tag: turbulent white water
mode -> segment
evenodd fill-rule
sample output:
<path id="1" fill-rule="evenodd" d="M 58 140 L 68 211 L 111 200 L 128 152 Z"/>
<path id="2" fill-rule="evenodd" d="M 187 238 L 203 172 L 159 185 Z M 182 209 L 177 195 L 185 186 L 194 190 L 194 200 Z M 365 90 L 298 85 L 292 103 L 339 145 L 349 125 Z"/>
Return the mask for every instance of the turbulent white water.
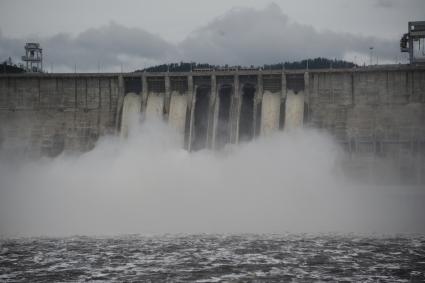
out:
<path id="1" fill-rule="evenodd" d="M 181 137 L 176 130 L 162 122 L 152 121 L 135 126 L 126 140 L 115 137 L 103 137 L 93 150 L 79 156 L 67 156 L 22 163 L 11 163 L 6 160 L 0 161 L 0 231 L 2 235 L 54 235 L 152 233 L 227 233 L 254 232 L 258 233 L 303 232 L 383 232 L 388 233 L 409 232 L 424 232 L 423 217 L 425 213 L 423 192 L 401 190 L 394 187 L 362 187 L 347 183 L 342 174 L 341 163 L 343 154 L 339 148 L 328 136 L 313 130 L 302 130 L 280 133 L 248 143 L 226 148 L 220 152 L 203 151 L 189 153 L 181 148 Z"/>
<path id="2" fill-rule="evenodd" d="M 170 103 L 169 124 L 173 126 L 179 133 L 184 134 L 186 120 L 187 104 L 187 96 L 176 93 L 172 93 Z"/>
<path id="3" fill-rule="evenodd" d="M 129 133 L 129 129 L 135 127 L 139 121 L 139 115 L 141 108 L 141 96 L 137 95 L 133 93 L 128 93 L 125 97 L 124 99 L 121 120 L 121 131 L 120 133 L 123 138 L 127 137 Z"/>
<path id="4" fill-rule="evenodd" d="M 285 130 L 292 130 L 297 128 L 302 127 L 303 123 L 304 107 L 304 93 L 300 92 L 296 94 L 292 91 L 288 91 L 286 99 L 285 118 Z"/>
<path id="5" fill-rule="evenodd" d="M 271 93 L 267 91 L 263 95 L 262 105 L 261 118 L 261 133 L 263 136 L 267 136 L 271 134 L 279 129 L 280 103 L 281 98 L 280 97 L 280 93 Z"/>
<path id="6" fill-rule="evenodd" d="M 147 102 L 146 111 L 146 117 L 149 119 L 154 119 L 160 117 L 162 117 L 163 113 L 164 101 L 164 95 L 162 94 L 151 93 L 148 98 Z"/>

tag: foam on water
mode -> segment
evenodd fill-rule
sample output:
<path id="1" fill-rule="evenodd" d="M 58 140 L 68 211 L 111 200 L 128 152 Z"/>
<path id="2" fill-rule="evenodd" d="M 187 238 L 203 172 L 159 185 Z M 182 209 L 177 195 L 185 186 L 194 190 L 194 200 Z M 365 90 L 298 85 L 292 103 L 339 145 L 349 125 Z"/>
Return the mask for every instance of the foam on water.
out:
<path id="1" fill-rule="evenodd" d="M 424 264 L 419 261 L 425 254 L 424 248 L 415 248 L 415 253 L 409 252 L 414 248 L 413 241 L 425 243 L 425 237 L 405 237 L 375 238 L 332 235 L 174 235 L 159 236 L 103 237 L 44 238 L 0 240 L 0 244 L 9 247 L 7 253 L 0 253 L 0 280 L 19 282 L 38 282 L 109 281 L 202 282 L 254 281 L 259 282 L 309 282 L 313 281 L 350 282 L 421 282 L 425 280 Z"/>

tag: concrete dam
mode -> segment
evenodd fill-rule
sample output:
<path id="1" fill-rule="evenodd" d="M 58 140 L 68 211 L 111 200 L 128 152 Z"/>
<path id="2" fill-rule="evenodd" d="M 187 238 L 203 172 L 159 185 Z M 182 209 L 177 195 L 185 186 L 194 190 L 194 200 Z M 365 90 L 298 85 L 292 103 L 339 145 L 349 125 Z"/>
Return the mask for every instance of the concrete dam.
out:
<path id="1" fill-rule="evenodd" d="M 290 130 L 305 126 L 325 130 L 338 141 L 350 156 L 350 166 L 359 170 L 368 170 L 368 165 L 378 159 L 390 160 L 398 169 L 400 180 L 416 184 L 425 184 L 425 66 L 391 65 L 348 69 L 304 70 L 206 70 L 194 72 L 140 73 L 108 73 L 42 74 L 36 73 L 0 75 L 0 148 L 3 153 L 30 157 L 55 156 L 63 152 L 83 152 L 92 149 L 100 136 L 112 134 L 126 136 L 133 114 L 141 112 L 144 116 L 161 117 L 180 132 L 183 137 L 182 146 L 192 152 L 204 148 L 219 149 L 228 144 L 235 144 L 251 140 L 259 136 L 267 136 L 278 130 Z"/>

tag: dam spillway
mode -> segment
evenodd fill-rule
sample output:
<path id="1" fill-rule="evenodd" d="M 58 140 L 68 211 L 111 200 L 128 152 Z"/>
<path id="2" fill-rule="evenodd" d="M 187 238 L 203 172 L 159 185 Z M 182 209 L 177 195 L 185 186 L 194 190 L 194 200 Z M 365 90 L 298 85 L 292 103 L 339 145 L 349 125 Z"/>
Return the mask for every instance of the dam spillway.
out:
<path id="1" fill-rule="evenodd" d="M 54 156 L 64 151 L 86 151 L 92 148 L 100 136 L 120 133 L 127 136 L 127 126 L 131 119 L 129 113 L 140 111 L 146 117 L 161 117 L 183 135 L 183 146 L 191 151 L 207 148 L 218 149 L 230 144 L 248 141 L 259 136 L 267 136 L 278 130 L 288 130 L 304 126 L 325 130 L 333 136 L 359 164 L 374 157 L 390 158 L 398 164 L 402 178 L 413 179 L 417 182 L 425 182 L 425 66 L 392 65 L 388 66 L 346 69 L 306 70 L 212 70 L 201 72 L 78 74 L 20 74 L 0 75 L 0 146 L 2 150 L 36 157 L 45 155 Z"/>

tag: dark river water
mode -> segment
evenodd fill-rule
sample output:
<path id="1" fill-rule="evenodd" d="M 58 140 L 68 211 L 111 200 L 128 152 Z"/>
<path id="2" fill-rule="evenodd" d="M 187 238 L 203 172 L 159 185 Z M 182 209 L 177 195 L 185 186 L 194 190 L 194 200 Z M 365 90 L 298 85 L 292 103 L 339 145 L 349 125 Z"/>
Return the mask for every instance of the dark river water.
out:
<path id="1" fill-rule="evenodd" d="M 0 239 L 0 282 L 61 282 L 108 281 L 179 282 L 183 281 L 198 282 L 310 282 L 314 281 L 365 282 L 425 282 L 425 236 L 399 237 L 370 237 L 346 235 L 300 235 L 187 235 L 96 237 L 34 238 Z"/>

